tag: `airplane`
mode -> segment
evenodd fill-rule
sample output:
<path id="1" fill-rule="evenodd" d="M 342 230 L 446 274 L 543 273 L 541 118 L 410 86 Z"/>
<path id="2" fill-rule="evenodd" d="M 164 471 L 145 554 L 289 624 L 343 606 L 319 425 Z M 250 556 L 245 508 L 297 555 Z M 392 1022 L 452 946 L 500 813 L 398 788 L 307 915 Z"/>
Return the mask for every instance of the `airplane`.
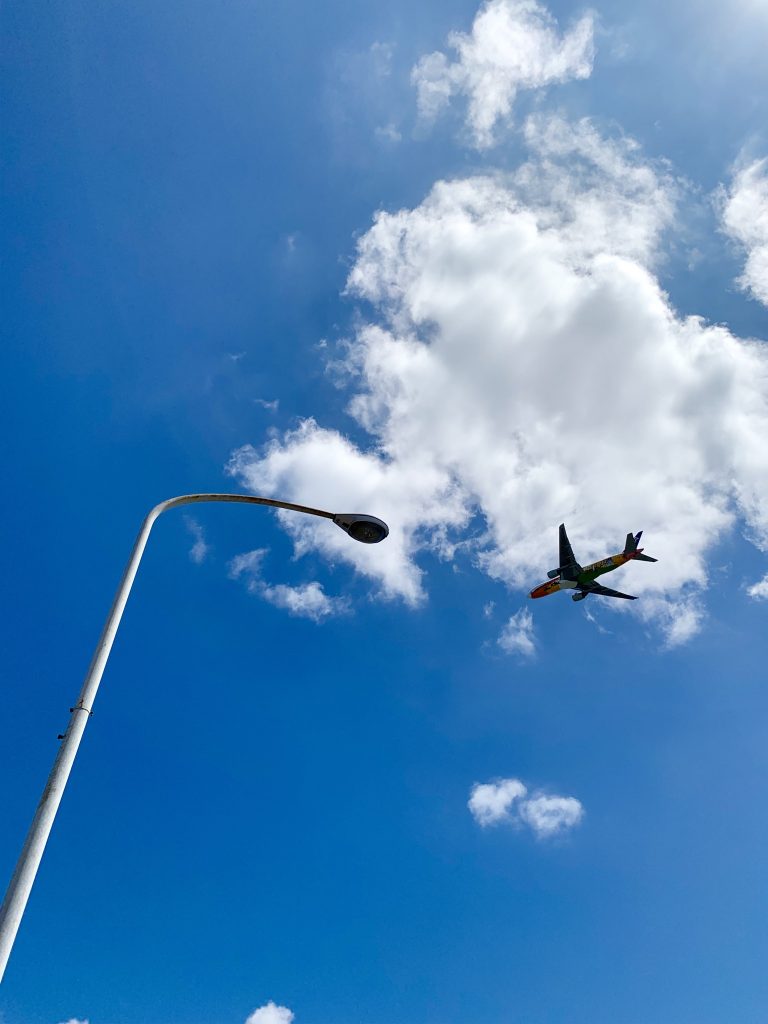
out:
<path id="1" fill-rule="evenodd" d="M 559 528 L 559 567 L 548 572 L 548 580 L 532 590 L 529 596 L 534 599 L 544 597 L 561 590 L 574 589 L 579 591 L 571 595 L 573 601 L 581 601 L 591 594 L 595 594 L 608 597 L 635 600 L 636 597 L 613 590 L 595 582 L 596 578 L 619 567 L 632 560 L 655 562 L 659 560 L 643 554 L 643 549 L 637 547 L 643 532 L 627 535 L 624 551 L 583 567 L 576 560 L 563 523 L 562 523 Z"/>

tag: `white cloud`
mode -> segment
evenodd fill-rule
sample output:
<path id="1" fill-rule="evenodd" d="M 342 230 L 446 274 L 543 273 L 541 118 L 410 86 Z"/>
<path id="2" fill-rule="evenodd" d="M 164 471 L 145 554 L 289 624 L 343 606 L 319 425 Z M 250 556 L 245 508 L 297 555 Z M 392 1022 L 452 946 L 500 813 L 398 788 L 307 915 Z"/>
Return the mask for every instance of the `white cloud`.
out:
<path id="1" fill-rule="evenodd" d="M 277 1005 L 271 1001 L 265 1005 L 253 1011 L 246 1020 L 244 1024 L 292 1024 L 294 1019 L 294 1015 L 292 1011 L 286 1007 Z"/>
<path id="2" fill-rule="evenodd" d="M 61 1024 L 89 1024 L 89 1021 L 86 1019 L 75 1018 L 71 1018 L 65 1022 L 61 1022 Z"/>
<path id="3" fill-rule="evenodd" d="M 700 631 L 705 615 L 697 594 L 687 595 L 683 594 L 674 598 L 647 595 L 639 609 L 639 615 L 647 621 L 653 621 L 661 629 L 665 647 L 669 649 L 685 644 Z"/>
<path id="4" fill-rule="evenodd" d="M 594 51 L 592 14 L 586 14 L 565 34 L 559 36 L 556 22 L 545 7 L 533 0 L 486 0 L 477 13 L 470 33 L 452 32 L 448 40 L 449 46 L 457 53 L 457 59 L 451 63 L 443 52 L 435 52 L 421 58 L 412 71 L 412 81 L 418 91 L 418 106 L 420 117 L 427 121 L 434 119 L 455 95 L 465 95 L 468 101 L 467 122 L 475 146 L 482 149 L 493 145 L 496 124 L 510 117 L 516 94 L 519 89 L 534 89 L 576 78 L 587 78 L 591 74 Z"/>
<path id="5" fill-rule="evenodd" d="M 529 797 L 527 787 L 518 778 L 497 779 L 491 783 L 475 784 L 471 791 L 468 807 L 476 821 L 483 827 L 502 824 L 526 825 L 540 838 L 547 838 L 571 828 L 580 823 L 584 815 L 582 803 L 574 797 L 555 796 L 539 793 Z"/>
<path id="6" fill-rule="evenodd" d="M 376 41 L 370 47 L 368 52 L 371 66 L 375 74 L 379 77 L 387 77 L 391 74 L 393 54 L 396 46 L 392 43 Z"/>
<path id="7" fill-rule="evenodd" d="M 752 162 L 738 170 L 728 191 L 720 190 L 721 212 L 724 230 L 742 247 L 746 255 L 744 270 L 738 282 L 741 288 L 768 307 L 768 157 Z"/>
<path id="8" fill-rule="evenodd" d="M 188 531 L 194 539 L 194 543 L 189 553 L 190 559 L 196 564 L 201 564 L 207 556 L 210 550 L 210 546 L 206 543 L 203 528 L 199 522 L 189 515 L 185 515 L 185 524 Z"/>
<path id="9" fill-rule="evenodd" d="M 756 600 L 768 600 L 768 574 L 763 579 L 748 587 L 747 590 L 747 594 L 752 598 Z"/>
<path id="10" fill-rule="evenodd" d="M 511 809 L 514 803 L 527 794 L 527 788 L 517 779 L 502 779 L 493 783 L 475 784 L 472 788 L 468 806 L 475 820 L 482 826 L 492 825 L 510 819 Z"/>
<path id="11" fill-rule="evenodd" d="M 385 125 L 376 127 L 375 134 L 377 138 L 386 143 L 392 144 L 399 143 L 402 139 L 402 135 L 395 122 L 389 122 Z"/>
<path id="12" fill-rule="evenodd" d="M 578 558 L 584 562 L 621 549 L 627 531 L 642 529 L 656 565 L 636 564 L 623 568 L 619 589 L 645 597 L 633 606 L 634 614 L 655 616 L 669 645 L 685 641 L 700 626 L 710 550 L 737 522 L 762 549 L 768 545 L 768 355 L 761 344 L 738 339 L 724 327 L 677 315 L 653 274 L 678 191 L 665 169 L 647 163 L 631 140 L 603 140 L 589 123 L 539 117 L 525 128 L 531 157 L 516 173 L 438 182 L 420 206 L 378 215 L 359 244 L 347 291 L 369 304 L 370 314 L 347 344 L 343 363 L 352 395 L 348 410 L 370 438 L 364 447 L 310 420 L 258 450 L 246 446 L 233 455 L 230 469 L 250 490 L 343 511 L 368 511 L 390 522 L 390 538 L 379 547 L 358 545 L 326 523 L 283 517 L 300 553 L 313 546 L 335 560 L 344 559 L 379 585 L 384 594 L 416 605 L 425 595 L 419 552 L 429 549 L 450 560 L 457 544 L 491 577 L 526 592 L 557 564 L 556 525 L 565 521 Z"/>
<path id="13" fill-rule="evenodd" d="M 521 607 L 507 622 L 497 640 L 498 645 L 507 653 L 519 654 L 531 658 L 535 653 L 535 644 L 533 634 L 533 619 L 530 610 Z"/>
<path id="14" fill-rule="evenodd" d="M 530 826 L 538 837 L 549 837 L 573 827 L 581 822 L 584 813 L 582 805 L 576 798 L 552 796 L 542 794 L 522 802 L 520 806 L 520 815 L 523 821 Z"/>
<path id="15" fill-rule="evenodd" d="M 268 549 L 258 549 L 235 556 L 229 563 L 229 576 L 233 579 L 244 579 L 249 592 L 257 595 L 277 607 L 287 610 L 291 615 L 308 618 L 315 622 L 319 622 L 332 615 L 346 614 L 349 610 L 349 601 L 342 597 L 331 597 L 325 594 L 322 586 L 318 581 L 292 586 L 284 584 L 269 584 L 262 578 L 262 563 Z"/>
<path id="16" fill-rule="evenodd" d="M 572 265 L 578 267 L 604 253 L 626 257 L 647 266 L 657 263 L 663 233 L 673 222 L 676 205 L 683 186 L 671 174 L 667 165 L 659 161 L 653 164 L 643 160 L 637 142 L 625 136 L 609 139 L 602 136 L 586 117 L 572 124 L 560 116 L 540 114 L 527 118 L 522 132 L 533 156 L 514 175 L 515 191 L 526 207 L 534 211 L 540 229 L 554 229 L 568 251 Z"/>
<path id="17" fill-rule="evenodd" d="M 261 398 L 255 398 L 253 403 L 270 412 L 277 412 L 279 405 L 279 399 L 269 400 Z"/>

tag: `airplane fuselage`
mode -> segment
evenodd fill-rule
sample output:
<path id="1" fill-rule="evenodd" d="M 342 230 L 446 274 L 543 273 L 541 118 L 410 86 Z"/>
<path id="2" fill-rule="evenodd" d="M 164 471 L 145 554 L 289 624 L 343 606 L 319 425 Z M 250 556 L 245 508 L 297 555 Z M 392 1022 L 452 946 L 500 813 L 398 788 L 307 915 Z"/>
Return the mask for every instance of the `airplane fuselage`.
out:
<path id="1" fill-rule="evenodd" d="M 581 572 L 575 574 L 575 579 L 564 579 L 560 576 L 546 581 L 535 588 L 530 593 L 530 598 L 537 598 L 544 597 L 561 590 L 573 589 L 579 586 L 591 583 L 598 577 L 606 573 L 610 572 L 634 559 L 643 549 L 632 552 L 624 552 L 610 556 L 583 567 Z"/>

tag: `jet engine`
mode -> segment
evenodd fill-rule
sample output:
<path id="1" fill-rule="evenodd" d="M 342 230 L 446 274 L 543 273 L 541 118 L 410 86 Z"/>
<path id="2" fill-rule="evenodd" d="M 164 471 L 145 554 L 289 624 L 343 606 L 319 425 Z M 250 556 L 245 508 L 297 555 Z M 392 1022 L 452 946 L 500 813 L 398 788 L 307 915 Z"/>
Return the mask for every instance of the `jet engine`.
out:
<path id="1" fill-rule="evenodd" d="M 577 594 L 572 595 L 572 601 L 580 601 L 585 599 L 588 595 L 588 591 L 582 591 Z"/>
<path id="2" fill-rule="evenodd" d="M 547 572 L 547 577 L 550 579 L 554 579 L 560 575 L 559 569 L 554 569 Z"/>

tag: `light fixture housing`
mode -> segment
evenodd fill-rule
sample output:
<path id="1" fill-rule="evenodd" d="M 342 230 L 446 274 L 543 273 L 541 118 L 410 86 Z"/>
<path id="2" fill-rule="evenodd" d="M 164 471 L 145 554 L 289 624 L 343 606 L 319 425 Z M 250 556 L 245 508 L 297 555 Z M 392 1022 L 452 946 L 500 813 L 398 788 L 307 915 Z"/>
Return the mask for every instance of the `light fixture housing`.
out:
<path id="1" fill-rule="evenodd" d="M 363 514 L 335 514 L 332 521 L 347 533 L 352 538 L 362 543 L 369 544 L 379 543 L 388 536 L 389 529 L 386 523 L 375 517 Z"/>

